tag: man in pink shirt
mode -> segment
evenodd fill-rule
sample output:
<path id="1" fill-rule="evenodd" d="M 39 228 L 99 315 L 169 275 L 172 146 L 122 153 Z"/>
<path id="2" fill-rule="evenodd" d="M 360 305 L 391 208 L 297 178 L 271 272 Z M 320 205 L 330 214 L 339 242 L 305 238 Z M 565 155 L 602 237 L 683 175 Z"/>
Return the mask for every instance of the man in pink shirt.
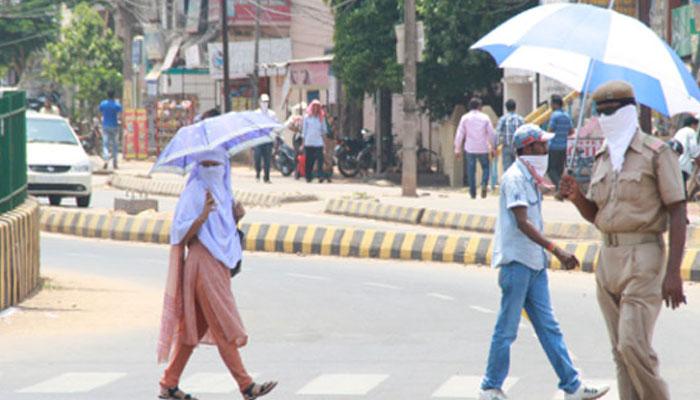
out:
<path id="1" fill-rule="evenodd" d="M 489 154 L 495 155 L 496 135 L 489 117 L 481 111 L 482 104 L 481 99 L 474 97 L 469 102 L 469 112 L 462 116 L 456 134 L 454 144 L 456 157 L 461 156 L 463 150 L 465 155 L 465 175 L 467 176 L 471 199 L 476 198 L 476 163 L 478 159 L 482 171 L 481 190 L 482 199 L 486 197 L 489 177 Z"/>

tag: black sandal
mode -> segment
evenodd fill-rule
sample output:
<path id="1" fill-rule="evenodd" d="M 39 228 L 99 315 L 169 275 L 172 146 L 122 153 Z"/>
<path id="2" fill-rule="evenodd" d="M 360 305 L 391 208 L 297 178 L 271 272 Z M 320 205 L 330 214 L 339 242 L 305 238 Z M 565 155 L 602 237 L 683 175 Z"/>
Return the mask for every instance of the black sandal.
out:
<path id="1" fill-rule="evenodd" d="M 269 393 L 277 386 L 277 382 L 273 381 L 269 381 L 271 382 L 266 382 L 260 385 L 253 383 L 246 388 L 242 393 L 245 399 L 246 400 L 254 400 L 265 395 Z"/>
<path id="2" fill-rule="evenodd" d="M 161 391 L 158 397 L 160 399 L 183 400 L 199 400 L 188 393 L 186 393 L 179 389 L 180 388 L 176 386 L 171 388 L 161 388 Z"/>

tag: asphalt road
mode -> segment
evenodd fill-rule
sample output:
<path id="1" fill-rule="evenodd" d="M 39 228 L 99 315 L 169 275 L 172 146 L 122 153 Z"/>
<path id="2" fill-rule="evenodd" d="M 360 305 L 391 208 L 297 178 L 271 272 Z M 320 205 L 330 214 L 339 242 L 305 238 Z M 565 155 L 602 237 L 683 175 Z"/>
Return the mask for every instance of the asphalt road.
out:
<path id="1" fill-rule="evenodd" d="M 495 271 L 487 268 L 426 263 L 311 257 L 260 253 L 246 255 L 243 272 L 233 280 L 233 290 L 251 339 L 242 354 L 247 367 L 261 380 L 276 379 L 281 383 L 269 399 L 418 399 L 475 398 L 476 388 L 483 370 L 499 300 Z M 21 400 L 154 399 L 161 367 L 156 364 L 154 355 L 158 326 L 157 317 L 144 326 L 98 333 L 85 332 L 53 336 L 47 331 L 41 340 L 3 335 L 4 318 L 0 317 L 0 399 Z M 146 287 L 155 294 L 133 309 L 133 313 L 159 308 L 166 270 L 168 247 L 162 246 L 80 239 L 56 235 L 43 235 L 41 255 L 43 272 L 64 271 L 129 282 Z M 554 272 L 550 276 L 554 305 L 571 351 L 586 380 L 615 381 L 606 332 L 595 301 L 591 274 Z M 674 399 L 700 399 L 697 371 L 700 358 L 700 287 L 693 285 L 686 286 L 690 305 L 676 312 L 662 311 L 654 343 L 662 360 L 662 372 L 670 384 Z M 553 373 L 527 321 L 523 322 L 512 356 L 510 395 L 513 399 L 536 400 L 561 398 Z M 215 349 L 205 346 L 197 349 L 183 377 L 182 387 L 205 399 L 239 398 Z M 115 303 L 128 293 L 113 293 Z"/>

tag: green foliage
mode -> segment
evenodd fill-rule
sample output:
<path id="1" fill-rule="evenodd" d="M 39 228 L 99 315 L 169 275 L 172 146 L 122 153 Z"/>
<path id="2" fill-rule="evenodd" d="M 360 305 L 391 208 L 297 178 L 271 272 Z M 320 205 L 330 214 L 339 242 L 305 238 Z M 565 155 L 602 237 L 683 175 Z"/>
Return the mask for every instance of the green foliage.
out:
<path id="1" fill-rule="evenodd" d="M 19 79 L 25 68 L 27 60 L 31 54 L 44 48 L 47 43 L 55 40 L 59 30 L 59 23 L 58 19 L 60 3 L 48 0 L 25 0 L 13 6 L 0 6 L 0 74 L 13 69 Z"/>
<path id="2" fill-rule="evenodd" d="M 49 58 L 44 61 L 44 75 L 51 80 L 74 89 L 76 98 L 79 102 L 79 108 L 76 116 L 80 118 L 91 117 L 95 115 L 98 102 L 105 98 L 107 90 L 118 90 L 123 85 L 122 71 L 122 43 L 107 26 L 96 10 L 86 3 L 81 3 L 74 10 L 71 23 L 61 30 L 62 41 L 48 45 Z"/>
<path id="3" fill-rule="evenodd" d="M 399 0 L 359 0 L 349 3 L 345 0 L 331 0 L 331 6 L 339 6 L 335 12 L 334 56 L 333 68 L 335 73 L 344 83 L 350 96 L 355 99 L 361 98 L 365 94 L 375 94 L 377 90 L 386 89 L 396 92 L 401 91 L 402 67 L 396 62 L 394 25 L 398 23 L 400 16 Z"/>
<path id="4" fill-rule="evenodd" d="M 484 52 L 468 50 L 470 46 L 487 33 L 509 18 L 531 7 L 538 5 L 539 1 L 485 0 L 419 0 L 419 16 L 424 22 L 427 45 L 425 50 L 423 62 L 419 64 L 418 81 L 418 96 L 434 120 L 450 115 L 455 105 L 467 103 L 469 97 L 479 93 L 487 103 L 497 108 L 500 103 L 498 84 L 502 73 L 490 56 Z"/>

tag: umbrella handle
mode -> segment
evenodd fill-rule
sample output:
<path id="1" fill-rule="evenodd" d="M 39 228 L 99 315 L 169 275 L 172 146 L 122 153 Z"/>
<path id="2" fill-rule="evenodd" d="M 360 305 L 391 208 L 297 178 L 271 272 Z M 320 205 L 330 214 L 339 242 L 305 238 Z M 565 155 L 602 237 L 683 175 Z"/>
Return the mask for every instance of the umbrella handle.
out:
<path id="1" fill-rule="evenodd" d="M 587 99 L 592 75 L 595 64 L 593 58 L 589 62 L 589 67 L 587 71 L 584 87 L 584 90 L 580 99 L 580 104 L 579 116 L 576 130 L 575 135 L 573 147 L 573 154 L 571 159 L 568 163 L 567 167 L 567 171 L 572 171 L 578 154 L 577 150 L 579 139 L 579 134 L 583 121 L 583 117 L 585 109 L 586 101 Z"/>

